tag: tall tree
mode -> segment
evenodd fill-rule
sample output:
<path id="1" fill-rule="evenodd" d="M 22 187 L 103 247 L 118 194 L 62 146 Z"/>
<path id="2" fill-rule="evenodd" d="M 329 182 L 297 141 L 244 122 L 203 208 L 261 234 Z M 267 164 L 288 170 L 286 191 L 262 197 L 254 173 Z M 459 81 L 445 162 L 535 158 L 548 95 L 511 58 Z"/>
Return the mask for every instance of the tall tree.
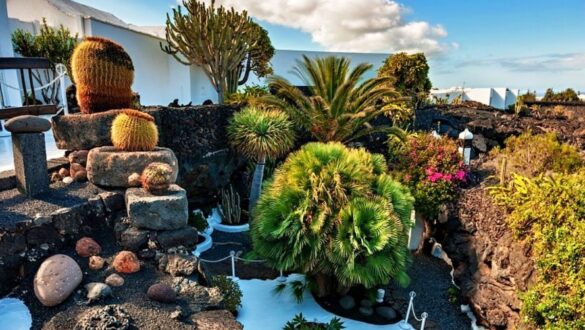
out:
<path id="1" fill-rule="evenodd" d="M 256 47 L 257 40 L 253 35 L 256 30 L 246 11 L 238 12 L 232 8 L 228 9 L 222 6 L 216 7 L 214 0 L 208 6 L 203 2 L 192 0 L 184 0 L 183 5 L 173 9 L 172 17 L 167 13 L 166 30 L 166 37 L 167 45 L 160 45 L 163 51 L 173 56 L 181 63 L 187 65 L 196 65 L 201 67 L 218 93 L 218 101 L 221 105 L 228 90 L 228 79 L 246 58 L 250 51 Z M 188 11 L 183 15 L 182 6 Z"/>
<path id="2" fill-rule="evenodd" d="M 390 84 L 402 95 L 410 98 L 410 106 L 415 109 L 420 108 L 428 97 L 432 84 L 428 76 L 429 72 L 429 67 L 424 53 L 418 53 L 410 55 L 406 53 L 402 52 L 396 54 L 390 55 L 379 69 L 378 74 L 379 77 L 394 77 L 394 81 Z"/>
<path id="3" fill-rule="evenodd" d="M 252 72 L 258 77 L 264 77 L 273 73 L 270 61 L 274 54 L 275 50 L 272 44 L 267 31 L 255 22 L 251 22 L 252 32 L 250 35 L 253 39 L 248 41 L 251 46 L 244 60 L 233 70 L 229 73 L 227 84 L 227 95 L 234 94 L 237 90 L 238 86 L 245 84 L 248 81 L 250 73 Z"/>

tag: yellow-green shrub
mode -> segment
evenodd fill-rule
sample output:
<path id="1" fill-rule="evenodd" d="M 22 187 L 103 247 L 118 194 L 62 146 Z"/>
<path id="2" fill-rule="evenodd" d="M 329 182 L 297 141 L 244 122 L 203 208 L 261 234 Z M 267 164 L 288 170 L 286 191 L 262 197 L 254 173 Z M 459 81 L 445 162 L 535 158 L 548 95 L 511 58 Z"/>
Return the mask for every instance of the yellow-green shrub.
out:
<path id="1" fill-rule="evenodd" d="M 518 136 L 509 137 L 505 142 L 505 149 L 495 148 L 490 154 L 496 163 L 500 172 L 500 176 L 504 181 L 508 181 L 513 173 L 529 177 L 534 177 L 541 173 L 549 172 L 566 173 L 573 173 L 583 166 L 583 160 L 575 147 L 559 142 L 555 133 L 551 133 L 535 135 L 530 132 L 526 132 Z M 506 165 L 502 170 L 502 164 Z"/>
<path id="2" fill-rule="evenodd" d="M 537 280 L 527 291 L 520 294 L 523 305 L 521 311 L 525 321 L 546 329 L 585 329 L 585 306 L 583 302 L 585 291 L 585 170 L 572 174 L 564 174 L 540 175 L 534 178 L 516 175 L 512 175 L 512 179 L 507 185 L 491 188 L 491 193 L 497 203 L 507 208 L 509 225 L 518 239 L 525 240 L 532 245 L 532 255 L 535 261 L 537 273 Z"/>

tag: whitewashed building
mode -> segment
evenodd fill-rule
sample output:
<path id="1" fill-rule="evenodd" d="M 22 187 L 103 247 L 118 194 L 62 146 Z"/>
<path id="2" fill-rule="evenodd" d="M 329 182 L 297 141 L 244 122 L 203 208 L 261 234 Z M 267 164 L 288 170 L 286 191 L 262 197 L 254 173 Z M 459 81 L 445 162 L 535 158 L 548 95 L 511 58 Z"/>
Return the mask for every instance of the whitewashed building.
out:
<path id="1" fill-rule="evenodd" d="M 446 89 L 431 89 L 431 100 L 439 99 L 444 100 L 450 103 L 458 98 L 462 101 L 475 101 L 499 109 L 503 110 L 516 103 L 516 99 L 520 92 L 520 89 L 500 88 L 473 88 L 454 87 Z"/>
<path id="2" fill-rule="evenodd" d="M 38 31 L 42 18 L 46 18 L 48 25 L 53 26 L 63 25 L 79 37 L 90 36 L 101 36 L 114 40 L 123 46 L 132 58 L 135 68 L 135 80 L 132 89 L 140 94 L 142 105 L 165 105 L 175 99 L 184 104 L 190 102 L 200 105 L 205 99 L 217 100 L 217 94 L 200 68 L 192 66 L 188 67 L 178 62 L 171 56 L 160 50 L 160 43 L 164 41 L 164 27 L 139 26 L 128 24 L 112 14 L 69 0 L 0 0 L 0 56 L 13 56 L 9 33 L 19 28 L 35 33 Z M 373 76 L 388 54 L 378 54 L 336 53 L 301 51 L 277 50 L 271 62 L 275 73 L 290 79 L 295 83 L 302 84 L 290 73 L 296 61 L 304 54 L 310 57 L 336 54 L 349 57 L 354 64 L 365 62 L 373 64 L 375 68 L 369 74 Z M 4 81 L 19 84 L 14 73 L 4 72 Z M 259 83 L 257 78 L 251 77 L 248 83 Z M 7 7 L 7 12 L 2 11 L 3 6 Z"/>

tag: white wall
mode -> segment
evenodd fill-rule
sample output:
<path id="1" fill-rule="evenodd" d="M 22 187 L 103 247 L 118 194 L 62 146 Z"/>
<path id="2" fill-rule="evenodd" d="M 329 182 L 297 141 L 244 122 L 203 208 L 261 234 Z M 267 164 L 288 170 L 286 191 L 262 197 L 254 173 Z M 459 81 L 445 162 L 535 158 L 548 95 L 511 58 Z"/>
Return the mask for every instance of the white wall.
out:
<path id="1" fill-rule="evenodd" d="M 0 57 L 13 57 L 14 55 L 11 40 L 11 33 L 8 15 L 7 12 L 7 5 L 6 0 L 0 0 Z M 22 100 L 18 91 L 1 86 L 3 99 L 0 107 L 5 106 L 18 106 L 22 105 Z M 19 86 L 17 74 L 15 70 L 2 70 L 0 73 L 0 81 L 11 86 Z M 0 126 L 0 132 L 2 129 Z"/>
<path id="2" fill-rule="evenodd" d="M 350 58 L 352 68 L 361 63 L 369 63 L 373 65 L 373 68 L 364 75 L 364 78 L 371 78 L 375 76 L 377 70 L 388 56 L 388 54 L 370 53 L 354 53 L 332 52 L 301 51 L 293 50 L 276 50 L 271 62 L 274 72 L 274 74 L 282 76 L 295 85 L 305 85 L 296 75 L 292 73 L 293 68 L 297 65 L 297 60 L 302 60 L 302 56 L 305 55 L 310 58 L 330 56 L 341 56 Z M 264 84 L 263 80 L 259 79 L 252 74 L 247 84 Z"/>
<path id="3" fill-rule="evenodd" d="M 465 89 L 465 93 L 463 99 L 464 100 L 470 100 L 479 102 L 487 105 L 491 105 L 492 93 L 492 89 L 490 88 L 473 88 L 469 89 Z"/>
<path id="4" fill-rule="evenodd" d="M 132 89 L 140 94 L 142 105 L 166 105 L 177 97 L 182 104 L 190 101 L 189 91 L 191 90 L 188 69 L 164 52 L 159 47 L 160 40 L 156 37 L 115 26 L 90 18 L 86 18 L 86 34 L 89 35 L 109 38 L 122 45 L 131 57 L 135 68 L 135 77 Z"/>

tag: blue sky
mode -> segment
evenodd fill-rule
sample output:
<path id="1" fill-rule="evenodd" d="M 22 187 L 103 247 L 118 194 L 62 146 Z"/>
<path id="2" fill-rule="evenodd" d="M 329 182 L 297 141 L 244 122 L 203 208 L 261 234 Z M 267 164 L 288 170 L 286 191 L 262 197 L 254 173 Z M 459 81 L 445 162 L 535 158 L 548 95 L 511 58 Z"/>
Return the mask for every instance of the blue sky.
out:
<path id="1" fill-rule="evenodd" d="M 472 87 L 506 87 L 542 90 L 548 87 L 559 89 L 572 87 L 585 93 L 585 0 L 546 1 L 542 0 L 396 0 L 216 0 L 220 3 L 246 9 L 269 31 L 274 46 L 279 49 L 331 50 L 388 53 L 402 49 L 425 51 L 431 64 L 431 79 L 435 87 L 467 86 Z M 164 25 L 165 13 L 178 4 L 176 0 L 103 0 L 99 1 L 77 0 L 82 3 L 110 12 L 126 22 L 139 25 Z"/>

